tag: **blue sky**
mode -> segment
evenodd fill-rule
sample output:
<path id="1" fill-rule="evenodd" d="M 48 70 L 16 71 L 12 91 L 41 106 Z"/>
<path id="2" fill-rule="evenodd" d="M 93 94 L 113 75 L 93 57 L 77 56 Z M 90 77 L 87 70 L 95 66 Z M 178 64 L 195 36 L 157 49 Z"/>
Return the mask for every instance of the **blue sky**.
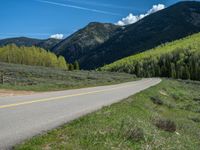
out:
<path id="1" fill-rule="evenodd" d="M 0 27 L 0 38 L 16 37 L 23 36 L 35 38 L 47 38 L 55 34 L 63 34 L 65 37 L 88 24 L 90 22 L 104 22 L 115 23 L 125 17 L 130 13 L 135 15 L 142 14 L 146 13 L 154 5 L 160 4 L 164 4 L 166 7 L 177 2 L 177 0 L 0 0 L 0 16 L 1 20 Z"/>

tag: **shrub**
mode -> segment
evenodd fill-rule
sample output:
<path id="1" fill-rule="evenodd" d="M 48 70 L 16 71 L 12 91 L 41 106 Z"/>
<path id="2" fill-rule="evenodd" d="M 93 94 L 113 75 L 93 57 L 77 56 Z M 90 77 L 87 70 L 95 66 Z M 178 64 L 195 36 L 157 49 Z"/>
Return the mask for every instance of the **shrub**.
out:
<path id="1" fill-rule="evenodd" d="M 157 97 L 151 97 L 151 101 L 155 104 L 159 105 L 163 105 L 163 101 L 159 98 Z"/>
<path id="2" fill-rule="evenodd" d="M 171 94 L 172 98 L 175 100 L 179 100 L 181 98 L 175 94 Z"/>
<path id="3" fill-rule="evenodd" d="M 143 129 L 142 129 L 139 127 L 138 126 L 135 122 L 136 119 L 131 118 L 127 117 L 129 118 L 125 118 L 121 123 L 120 132 L 119 132 L 123 137 L 124 138 L 127 140 L 134 141 L 134 142 L 138 142 L 144 139 L 144 133 Z"/>
<path id="4" fill-rule="evenodd" d="M 198 98 L 193 98 L 194 101 L 199 102 L 200 102 L 200 97 Z"/>
<path id="5" fill-rule="evenodd" d="M 163 130 L 166 131 L 171 132 L 175 132 L 176 130 L 176 126 L 175 122 L 172 121 L 168 119 L 162 119 L 158 118 L 160 119 L 156 119 L 154 123 L 157 128 L 158 126 L 158 128 Z"/>
<path id="6" fill-rule="evenodd" d="M 142 129 L 138 127 L 133 127 L 135 128 L 131 128 L 131 129 L 127 131 L 126 136 L 127 139 L 133 141 L 137 142 L 143 140 L 144 138 L 144 133 Z"/>
<path id="7" fill-rule="evenodd" d="M 197 123 L 200 123 L 200 118 L 194 117 L 189 119 L 191 119 L 191 120 Z"/>

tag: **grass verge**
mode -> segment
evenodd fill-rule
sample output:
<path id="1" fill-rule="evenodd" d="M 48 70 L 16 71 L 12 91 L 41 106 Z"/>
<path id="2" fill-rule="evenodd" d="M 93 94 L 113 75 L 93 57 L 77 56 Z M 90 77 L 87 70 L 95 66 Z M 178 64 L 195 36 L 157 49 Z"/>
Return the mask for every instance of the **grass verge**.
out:
<path id="1" fill-rule="evenodd" d="M 150 88 L 144 91 L 126 99 L 123 101 L 104 108 L 74 121 L 70 123 L 48 132 L 46 134 L 40 135 L 26 141 L 20 145 L 18 145 L 13 149 L 20 150 L 31 150 L 50 149 L 85 150 L 83 149 L 92 150 L 128 149 L 153 149 L 158 150 L 163 149 L 178 150 L 199 149 L 200 145 L 200 82 L 184 81 L 172 80 L 164 79 L 159 85 Z"/>

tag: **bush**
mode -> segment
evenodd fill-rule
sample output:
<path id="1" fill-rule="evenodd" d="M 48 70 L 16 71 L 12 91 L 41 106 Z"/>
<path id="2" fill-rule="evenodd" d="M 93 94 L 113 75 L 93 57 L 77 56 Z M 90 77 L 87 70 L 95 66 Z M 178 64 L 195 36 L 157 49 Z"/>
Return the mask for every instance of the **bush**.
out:
<path id="1" fill-rule="evenodd" d="M 144 133 L 142 129 L 138 127 L 133 127 L 135 128 L 131 128 L 131 129 L 127 131 L 126 136 L 127 139 L 133 141 L 137 142 L 143 140 L 144 138 Z"/>
<path id="2" fill-rule="evenodd" d="M 119 130 L 121 132 L 119 132 L 123 137 L 124 138 L 131 141 L 138 142 L 144 139 L 144 133 L 143 129 L 142 129 L 139 127 L 138 126 L 135 122 L 136 119 L 130 118 L 123 118 L 125 119 L 121 122 L 121 126 Z"/>
<path id="3" fill-rule="evenodd" d="M 200 118 L 194 117 L 192 118 L 190 118 L 193 122 L 200 123 Z"/>
<path id="4" fill-rule="evenodd" d="M 163 105 L 163 102 L 160 98 L 156 97 L 151 97 L 151 100 L 154 104 L 159 105 Z"/>
<path id="5" fill-rule="evenodd" d="M 154 123 L 157 128 L 158 126 L 158 128 L 163 130 L 166 131 L 171 132 L 175 132 L 176 130 L 176 126 L 175 122 L 172 121 L 168 119 L 156 119 Z"/>
<path id="6" fill-rule="evenodd" d="M 175 94 L 171 94 L 172 98 L 175 100 L 179 100 L 181 98 Z"/>
<path id="7" fill-rule="evenodd" d="M 193 100 L 197 102 L 200 102 L 200 97 L 198 98 L 194 98 Z"/>

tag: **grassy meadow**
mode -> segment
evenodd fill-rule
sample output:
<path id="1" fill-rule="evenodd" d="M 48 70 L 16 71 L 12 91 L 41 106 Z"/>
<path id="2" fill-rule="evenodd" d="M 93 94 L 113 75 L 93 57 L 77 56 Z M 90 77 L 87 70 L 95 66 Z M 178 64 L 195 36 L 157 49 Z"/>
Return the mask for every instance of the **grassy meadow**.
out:
<path id="1" fill-rule="evenodd" d="M 41 67 L 21 65 L 2 63 L 0 61 L 0 88 L 3 89 L 25 90 L 38 91 L 48 91 L 61 90 L 77 88 L 96 86 L 114 84 L 136 80 L 135 76 L 123 73 L 98 72 L 96 71 L 69 71 L 58 69 L 53 68 Z M 2 74 L 4 79 L 4 84 L 2 84 Z"/>

